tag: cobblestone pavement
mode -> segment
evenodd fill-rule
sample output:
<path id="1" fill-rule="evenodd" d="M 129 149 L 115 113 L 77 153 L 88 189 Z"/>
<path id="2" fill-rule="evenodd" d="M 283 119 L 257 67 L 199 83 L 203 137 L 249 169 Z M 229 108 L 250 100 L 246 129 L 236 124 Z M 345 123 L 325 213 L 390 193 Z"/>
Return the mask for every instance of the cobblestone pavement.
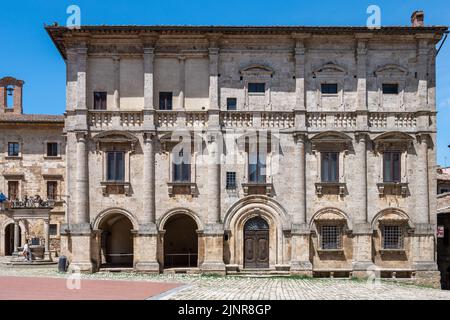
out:
<path id="1" fill-rule="evenodd" d="M 284 277 L 243 277 L 229 276 L 225 277 L 215 276 L 189 275 L 153 275 L 124 272 L 117 273 L 111 272 L 101 272 L 93 274 L 83 274 L 81 279 L 103 279 L 178 283 L 183 286 L 159 295 L 155 298 L 167 300 L 190 299 L 202 299 L 213 300 L 218 299 L 233 300 L 250 299 L 248 300 L 287 299 L 325 300 L 334 299 L 378 299 L 382 300 L 405 299 L 409 300 L 420 299 L 428 300 L 441 299 L 450 300 L 450 291 L 446 291 L 386 281 L 381 281 L 376 284 L 370 284 L 365 281 L 346 279 L 327 279 Z M 0 264 L 0 276 L 39 277 L 66 277 L 70 274 L 57 273 L 55 266 L 40 268 L 10 268 Z"/>

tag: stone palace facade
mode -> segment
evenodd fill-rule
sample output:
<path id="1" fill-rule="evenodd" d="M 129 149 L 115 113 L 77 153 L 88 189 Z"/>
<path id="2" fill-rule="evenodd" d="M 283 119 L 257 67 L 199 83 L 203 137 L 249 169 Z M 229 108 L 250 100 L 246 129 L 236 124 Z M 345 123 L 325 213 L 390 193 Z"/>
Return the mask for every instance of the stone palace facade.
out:
<path id="1" fill-rule="evenodd" d="M 127 267 L 146 272 L 172 271 L 218 273 L 261 272 L 324 276 L 367 276 L 376 271 L 383 277 L 406 277 L 429 283 L 439 282 L 436 254 L 436 172 L 435 141 L 436 137 L 435 66 L 436 46 L 447 27 L 423 27 L 420 14 L 413 15 L 413 27 L 383 27 L 379 30 L 360 27 L 85 26 L 72 29 L 56 25 L 45 27 L 67 65 L 67 100 L 64 130 L 66 221 L 60 228 L 62 253 L 68 257 L 72 267 L 91 273 L 103 267 Z"/>

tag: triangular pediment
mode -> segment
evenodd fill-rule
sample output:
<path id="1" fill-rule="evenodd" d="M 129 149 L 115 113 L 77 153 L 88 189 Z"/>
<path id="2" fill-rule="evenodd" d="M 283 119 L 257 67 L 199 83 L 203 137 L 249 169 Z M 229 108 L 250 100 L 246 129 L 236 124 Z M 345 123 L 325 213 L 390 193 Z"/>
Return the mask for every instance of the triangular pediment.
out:
<path id="1" fill-rule="evenodd" d="M 404 76 L 408 73 L 407 69 L 399 65 L 395 64 L 387 64 L 380 67 L 375 71 L 375 75 L 378 76 L 390 77 L 395 76 Z"/>

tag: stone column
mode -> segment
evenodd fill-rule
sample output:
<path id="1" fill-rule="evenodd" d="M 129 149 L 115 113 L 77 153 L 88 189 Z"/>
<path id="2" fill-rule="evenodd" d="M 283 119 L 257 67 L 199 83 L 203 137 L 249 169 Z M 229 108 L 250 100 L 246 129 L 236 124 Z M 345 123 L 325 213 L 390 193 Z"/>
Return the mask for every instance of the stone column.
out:
<path id="1" fill-rule="evenodd" d="M 144 136 L 144 146 L 143 150 L 144 154 L 143 169 L 143 214 L 141 223 L 138 230 L 136 232 L 134 240 L 134 251 L 135 269 L 141 271 L 158 273 L 160 268 L 157 259 L 157 238 L 158 234 L 155 222 L 156 209 L 155 202 L 155 160 L 154 143 L 155 135 L 152 133 L 146 133 Z"/>
<path id="2" fill-rule="evenodd" d="M 368 216 L 367 179 L 367 133 L 357 133 L 355 136 L 355 155 L 357 159 L 358 166 L 354 168 L 352 173 L 358 185 L 354 193 L 355 201 L 355 214 L 353 226 L 353 268 L 354 276 L 359 277 L 367 277 L 367 271 L 374 265 L 372 259 L 372 237 L 373 231 Z"/>
<path id="3" fill-rule="evenodd" d="M 88 173 L 88 163 L 86 133 L 82 132 L 78 132 L 76 135 L 76 172 L 75 197 L 75 211 L 74 220 L 70 227 L 70 235 L 72 242 L 72 260 L 70 266 L 73 269 L 83 272 L 92 272 L 95 268 L 92 263 L 91 258 L 91 230 L 89 212 L 89 201 L 88 194 L 89 190 Z"/>
<path id="4" fill-rule="evenodd" d="M 208 223 L 205 225 L 204 234 L 205 247 L 204 260 L 201 266 L 203 272 L 208 273 L 214 273 L 225 274 L 225 265 L 223 261 L 223 242 L 224 232 L 223 225 L 221 221 L 221 165 L 222 143 L 222 137 L 221 132 L 209 132 L 208 151 L 209 155 L 208 160 L 208 215 L 207 219 Z"/>
<path id="5" fill-rule="evenodd" d="M 296 210 L 293 214 L 293 223 L 291 233 L 291 273 L 293 274 L 312 275 L 312 265 L 310 261 L 310 231 L 306 219 L 306 174 L 305 170 L 306 166 L 305 155 L 306 134 L 296 134 L 294 138 L 295 140 L 295 158 L 297 161 L 297 166 L 294 167 L 295 171 L 294 175 L 295 179 L 294 186 L 294 198 L 297 204 Z"/>
<path id="6" fill-rule="evenodd" d="M 436 277 L 437 267 L 434 250 L 435 246 L 435 236 L 436 224 L 431 222 L 430 209 L 429 166 L 428 151 L 430 136 L 427 134 L 418 134 L 416 148 L 417 155 L 416 180 L 417 182 L 415 186 L 410 186 L 415 192 L 415 217 L 414 221 L 415 228 L 412 240 L 412 254 L 413 266 L 417 271 L 415 275 L 425 277 Z M 436 194 L 433 189 L 432 194 Z"/>
<path id="7" fill-rule="evenodd" d="M 143 56 L 144 60 L 144 107 L 143 114 L 144 112 L 143 131 L 151 131 L 155 130 L 154 119 L 155 115 L 154 100 L 154 49 L 153 44 L 145 44 L 144 47 L 144 52 Z"/>
<path id="8" fill-rule="evenodd" d="M 76 109 L 81 110 L 86 110 L 86 85 L 87 63 L 87 48 L 84 44 L 77 48 L 77 84 L 76 101 L 77 101 L 76 105 Z"/>
<path id="9" fill-rule="evenodd" d="M 296 90 L 295 88 L 296 101 L 294 110 L 295 118 L 295 127 L 297 131 L 302 131 L 306 130 L 306 117 L 305 82 L 305 61 L 306 57 L 305 54 L 306 50 L 305 45 L 305 40 L 311 35 L 307 34 L 292 34 L 295 41 L 295 49 L 294 53 L 295 61 L 295 78 Z"/>
<path id="10" fill-rule="evenodd" d="M 15 253 L 18 252 L 18 249 L 20 245 L 20 227 L 19 222 L 18 220 L 14 220 L 14 250 L 13 250 Z"/>
<path id="11" fill-rule="evenodd" d="M 50 250 L 50 242 L 49 223 L 49 219 L 45 219 L 44 222 L 44 235 L 45 239 L 44 256 L 44 260 L 52 260 Z"/>
<path id="12" fill-rule="evenodd" d="M 179 98 L 178 109 L 180 110 L 184 110 L 185 108 L 185 63 L 186 59 L 183 55 L 178 57 L 179 61 Z"/>
<path id="13" fill-rule="evenodd" d="M 428 76 L 427 72 L 428 60 L 428 54 L 430 50 L 428 42 L 428 39 L 421 39 L 419 35 L 417 53 L 417 68 L 418 88 L 417 90 L 419 99 L 418 100 L 419 103 L 418 110 L 429 110 L 428 105 Z"/>
<path id="14" fill-rule="evenodd" d="M 120 108 L 120 57 L 118 56 L 113 56 L 114 80 L 114 110 L 119 110 Z"/>

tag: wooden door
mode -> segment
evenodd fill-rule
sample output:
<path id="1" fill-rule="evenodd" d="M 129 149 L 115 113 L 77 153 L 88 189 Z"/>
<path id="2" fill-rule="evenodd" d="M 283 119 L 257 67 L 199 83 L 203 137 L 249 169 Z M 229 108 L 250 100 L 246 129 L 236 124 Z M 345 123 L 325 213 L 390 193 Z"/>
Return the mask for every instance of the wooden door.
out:
<path id="1" fill-rule="evenodd" d="M 244 230 L 244 268 L 269 268 L 269 229 L 267 223 L 261 217 L 257 217 L 249 220 L 246 224 Z"/>

